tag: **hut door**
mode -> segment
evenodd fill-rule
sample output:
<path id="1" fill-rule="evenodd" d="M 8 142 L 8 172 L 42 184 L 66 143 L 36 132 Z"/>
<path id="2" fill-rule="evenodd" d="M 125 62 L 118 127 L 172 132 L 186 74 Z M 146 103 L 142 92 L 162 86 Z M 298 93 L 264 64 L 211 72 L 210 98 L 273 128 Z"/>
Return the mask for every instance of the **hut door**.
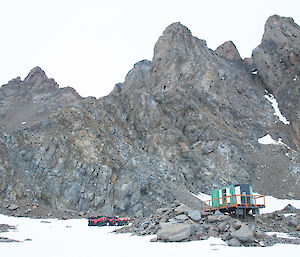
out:
<path id="1" fill-rule="evenodd" d="M 227 195 L 226 188 L 224 189 L 222 189 L 222 194 L 223 204 L 226 205 L 227 205 Z"/>

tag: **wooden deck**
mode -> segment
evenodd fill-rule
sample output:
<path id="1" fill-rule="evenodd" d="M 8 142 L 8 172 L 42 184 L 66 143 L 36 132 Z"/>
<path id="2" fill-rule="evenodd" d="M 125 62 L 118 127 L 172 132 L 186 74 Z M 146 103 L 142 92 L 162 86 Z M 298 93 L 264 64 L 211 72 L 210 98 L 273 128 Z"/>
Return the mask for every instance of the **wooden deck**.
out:
<path id="1" fill-rule="evenodd" d="M 265 196 L 259 195 L 232 195 L 230 196 L 226 196 L 219 198 L 214 199 L 212 200 L 208 200 L 203 202 L 203 209 L 206 211 L 211 211 L 223 209 L 236 209 L 240 208 L 247 209 L 253 209 L 264 208 L 265 206 Z M 230 202 L 230 198 L 231 198 L 234 197 L 235 199 L 235 204 L 231 204 Z M 236 201 L 240 198 L 238 197 L 243 197 L 244 203 Z M 212 201 L 216 201 L 217 205 L 218 206 L 212 206 Z M 247 202 L 251 197 L 254 201 Z M 224 204 L 219 204 L 219 200 L 223 200 L 222 201 Z"/>

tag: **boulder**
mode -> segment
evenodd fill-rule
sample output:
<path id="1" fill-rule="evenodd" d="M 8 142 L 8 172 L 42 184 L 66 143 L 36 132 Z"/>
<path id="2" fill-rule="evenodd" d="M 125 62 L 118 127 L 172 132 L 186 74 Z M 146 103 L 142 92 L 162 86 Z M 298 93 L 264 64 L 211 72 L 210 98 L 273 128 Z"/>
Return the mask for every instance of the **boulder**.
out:
<path id="1" fill-rule="evenodd" d="M 207 222 L 209 223 L 213 223 L 219 221 L 219 220 L 218 216 L 214 216 L 212 215 L 207 217 Z"/>
<path id="2" fill-rule="evenodd" d="M 18 209 L 20 207 L 16 204 L 11 204 L 8 206 L 8 210 L 13 211 Z"/>
<path id="3" fill-rule="evenodd" d="M 159 229 L 163 229 L 168 227 L 174 224 L 178 224 L 178 222 L 174 220 L 172 220 L 168 222 L 160 222 L 159 225 Z"/>
<path id="4" fill-rule="evenodd" d="M 193 221 L 197 222 L 201 220 L 201 216 L 200 211 L 196 210 L 189 210 L 187 215 L 189 215 L 187 216 L 193 220 Z"/>
<path id="5" fill-rule="evenodd" d="M 226 221 L 223 221 L 218 227 L 221 232 L 223 232 L 227 231 L 230 227 Z"/>
<path id="6" fill-rule="evenodd" d="M 221 215 L 211 215 L 207 217 L 207 222 L 210 223 L 214 223 L 214 222 L 227 220 L 229 217 L 227 215 L 223 215 L 223 214 Z"/>
<path id="7" fill-rule="evenodd" d="M 189 224 L 180 223 L 178 224 L 171 224 L 160 229 L 157 233 L 157 237 L 159 240 L 173 242 L 179 242 L 185 239 L 189 238 L 192 233 L 193 229 L 193 225 Z"/>
<path id="8" fill-rule="evenodd" d="M 208 236 L 213 237 L 218 237 L 219 234 L 217 230 L 213 227 L 211 227 L 208 231 Z"/>
<path id="9" fill-rule="evenodd" d="M 188 219 L 187 215 L 183 214 L 179 214 L 181 215 L 178 215 L 174 218 L 177 220 L 183 222 L 181 221 L 186 221 Z"/>
<path id="10" fill-rule="evenodd" d="M 233 238 L 229 240 L 227 244 L 229 245 L 227 246 L 232 246 L 236 247 L 241 246 L 241 244 L 239 240 L 235 238 Z"/>
<path id="11" fill-rule="evenodd" d="M 297 220 L 295 219 L 291 219 L 288 221 L 288 225 L 293 227 L 297 227 L 299 224 Z"/>
<path id="12" fill-rule="evenodd" d="M 236 239 L 243 242 L 253 242 L 255 240 L 254 235 L 254 233 L 249 229 L 247 225 L 243 224 L 242 224 L 240 228 L 237 230 L 231 233 L 231 236 Z"/>
<path id="13" fill-rule="evenodd" d="M 232 238 L 231 235 L 231 233 L 229 232 L 225 232 L 225 233 L 221 235 L 221 239 L 224 241 L 229 240 Z"/>
<path id="14" fill-rule="evenodd" d="M 177 208 L 176 206 L 175 213 L 175 214 L 179 215 L 180 214 L 188 213 L 189 208 L 185 205 L 183 204 L 179 205 Z"/>
<path id="15" fill-rule="evenodd" d="M 290 204 L 289 204 L 282 209 L 284 211 L 292 211 L 296 210 L 296 208 Z"/>
<path id="16" fill-rule="evenodd" d="M 216 210 L 214 214 L 215 216 L 222 215 L 220 216 L 225 215 L 223 213 L 218 210 Z"/>

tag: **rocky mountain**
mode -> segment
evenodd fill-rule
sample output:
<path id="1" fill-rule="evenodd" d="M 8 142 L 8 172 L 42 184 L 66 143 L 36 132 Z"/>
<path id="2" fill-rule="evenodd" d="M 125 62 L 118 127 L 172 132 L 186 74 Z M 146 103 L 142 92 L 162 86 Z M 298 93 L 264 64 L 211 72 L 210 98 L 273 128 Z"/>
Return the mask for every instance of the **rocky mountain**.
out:
<path id="1" fill-rule="evenodd" d="M 77 101 L 81 100 L 81 98 L 74 89 L 69 87 L 65 88 L 59 88 L 58 84 L 53 79 L 49 79 L 41 68 L 35 67 L 30 72 L 26 78 L 23 81 L 18 77 L 8 82 L 8 84 L 4 85 L 0 88 L 0 131 L 7 132 L 11 132 L 23 129 L 47 118 L 49 114 L 56 111 L 61 107 L 74 105 Z"/>
<path id="2" fill-rule="evenodd" d="M 300 197 L 299 78 L 299 27 L 292 19 L 274 15 L 267 20 L 262 42 L 253 52 L 252 58 L 242 60 L 233 42 L 226 42 L 214 51 L 207 47 L 206 42 L 193 36 L 187 28 L 178 22 L 168 26 L 156 43 L 152 61 L 144 60 L 135 64 L 122 84 L 117 84 L 110 95 L 99 99 L 91 98 L 81 99 L 72 88 L 60 89 L 54 81 L 48 79 L 42 70 L 35 68 L 24 81 L 16 79 L 1 87 L 0 96 L 2 103 L 0 107 L 1 122 L 0 153 L 0 195 L 1 199 L 36 201 L 54 209 L 69 209 L 91 213 L 96 212 L 106 214 L 148 216 L 160 207 L 172 205 L 176 200 L 194 208 L 200 208 L 201 202 L 190 193 L 207 192 L 212 188 L 231 183 L 251 183 L 256 192 L 282 197 Z M 269 101 L 272 97 L 277 99 L 281 111 L 290 123 L 282 123 L 274 113 L 274 109 Z M 257 141 L 269 133 L 278 144 L 266 145 Z"/>

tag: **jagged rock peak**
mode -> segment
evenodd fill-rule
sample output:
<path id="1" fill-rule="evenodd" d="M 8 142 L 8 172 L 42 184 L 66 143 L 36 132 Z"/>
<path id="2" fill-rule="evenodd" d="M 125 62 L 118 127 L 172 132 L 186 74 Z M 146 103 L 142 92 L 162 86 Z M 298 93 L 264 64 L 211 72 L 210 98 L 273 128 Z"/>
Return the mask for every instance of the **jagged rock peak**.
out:
<path id="1" fill-rule="evenodd" d="M 46 73 L 39 67 L 37 66 L 31 70 L 27 76 L 23 81 L 26 84 L 33 90 L 46 90 L 52 88 L 51 90 L 55 90 L 59 88 L 59 86 L 55 80 L 47 77 Z"/>
<path id="2" fill-rule="evenodd" d="M 48 79 L 48 78 L 45 73 L 40 67 L 37 66 L 32 69 L 24 80 L 24 82 L 26 82 L 30 84 L 37 80 L 37 79 L 41 79 L 45 80 Z"/>
<path id="3" fill-rule="evenodd" d="M 286 41 L 288 37 L 292 40 L 297 40 L 297 37 L 299 37 L 299 29 L 299 25 L 294 22 L 293 18 L 289 17 L 282 17 L 278 15 L 273 15 L 268 18 L 264 27 L 265 31 L 262 39 L 262 43 L 266 41 L 274 40 L 279 42 Z M 300 43 L 299 38 L 298 39 L 298 46 Z"/>
<path id="4" fill-rule="evenodd" d="M 153 62 L 161 58 L 167 54 L 168 56 L 170 51 L 176 50 L 178 54 L 183 55 L 187 54 L 188 52 L 191 53 L 191 50 L 195 52 L 199 53 L 203 47 L 207 48 L 206 46 L 206 42 L 197 38 L 193 36 L 190 30 L 179 22 L 177 22 L 170 25 L 165 29 L 163 33 L 159 38 L 155 46 L 154 51 Z"/>
<path id="5" fill-rule="evenodd" d="M 163 34 L 167 34 L 170 33 L 180 35 L 186 34 L 190 36 L 192 35 L 190 30 L 185 26 L 179 22 L 176 22 L 171 24 L 164 30 Z"/>
<path id="6" fill-rule="evenodd" d="M 297 74 L 297 68 L 299 64 L 300 34 L 300 29 L 299 25 L 295 23 L 293 19 L 288 17 L 281 17 L 277 15 L 269 17 L 265 25 L 265 31 L 262 38 L 261 44 L 252 51 L 252 56 L 254 63 L 260 72 L 261 77 L 265 83 L 269 82 L 269 85 L 274 92 L 283 87 L 287 83 L 283 83 L 284 80 L 293 81 L 293 79 Z"/>
<path id="7" fill-rule="evenodd" d="M 238 51 L 235 45 L 232 41 L 226 41 L 215 50 L 215 52 L 218 56 L 234 61 L 240 61 L 242 60 Z"/>
<path id="8" fill-rule="evenodd" d="M 299 115 L 300 111 L 299 98 L 299 91 L 300 85 L 299 81 L 300 53 L 300 29 L 299 25 L 295 23 L 293 19 L 288 17 L 281 17 L 276 15 L 269 17 L 264 27 L 265 29 L 261 43 L 261 44 L 252 51 L 252 56 L 253 62 L 258 72 L 260 78 L 264 83 L 264 85 L 268 91 L 272 92 L 278 102 L 279 108 L 284 117 L 285 117 L 291 122 L 290 127 L 295 132 L 290 134 L 294 136 L 292 140 L 295 148 L 296 147 L 300 150 L 300 135 L 299 131 L 300 123 Z"/>
<path id="9" fill-rule="evenodd" d="M 143 90 L 146 86 L 150 73 L 151 68 L 152 66 L 152 62 L 148 60 L 144 59 L 134 64 L 134 66 L 126 75 L 124 83 L 120 83 L 116 84 L 114 88 L 110 94 L 112 95 L 116 95 L 120 93 L 125 93 L 135 91 L 135 92 Z"/>
<path id="10" fill-rule="evenodd" d="M 148 60 L 144 59 L 134 64 L 134 68 L 130 71 L 129 70 L 128 74 L 134 69 L 140 67 L 147 66 L 151 66 L 152 62 Z"/>
<path id="11" fill-rule="evenodd" d="M 5 87 L 13 85 L 20 84 L 21 83 L 21 79 L 19 75 L 18 77 L 14 78 L 9 81 L 7 81 L 9 82 L 1 87 Z"/>

